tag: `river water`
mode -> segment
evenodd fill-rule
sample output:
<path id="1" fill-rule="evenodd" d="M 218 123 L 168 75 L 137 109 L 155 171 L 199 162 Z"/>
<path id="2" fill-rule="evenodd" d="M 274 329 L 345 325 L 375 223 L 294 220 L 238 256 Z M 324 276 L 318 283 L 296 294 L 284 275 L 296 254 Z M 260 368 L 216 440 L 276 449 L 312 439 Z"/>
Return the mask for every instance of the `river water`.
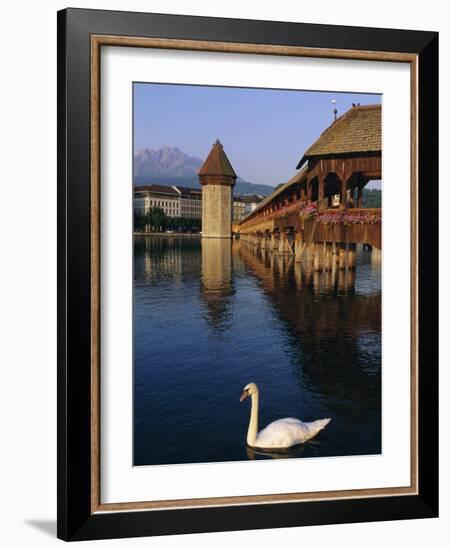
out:
<path id="1" fill-rule="evenodd" d="M 255 251 L 247 244 L 239 241 L 176 236 L 134 237 L 134 465 L 144 465 L 261 459 L 376 454 L 381 452 L 381 264 L 374 254 L 358 248 L 356 272 L 308 273 L 291 257 Z M 257 382 L 260 392 L 260 429 L 273 420 L 289 416 L 308 421 L 329 416 L 333 420 L 317 438 L 282 455 L 255 453 L 245 446 L 251 400 L 239 403 L 240 391 L 249 382 Z"/>

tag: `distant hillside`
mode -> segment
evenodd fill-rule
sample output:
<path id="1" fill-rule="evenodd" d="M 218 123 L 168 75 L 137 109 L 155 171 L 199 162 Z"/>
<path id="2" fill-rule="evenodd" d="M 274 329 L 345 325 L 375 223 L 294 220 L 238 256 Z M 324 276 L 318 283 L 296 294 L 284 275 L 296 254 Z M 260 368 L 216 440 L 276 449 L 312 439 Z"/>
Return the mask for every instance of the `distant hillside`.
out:
<path id="1" fill-rule="evenodd" d="M 166 185 L 181 185 L 196 188 L 200 188 L 197 173 L 203 161 L 197 157 L 191 157 L 186 154 L 176 147 L 165 147 L 158 150 L 145 149 L 140 151 L 134 157 L 134 185 L 143 185 L 149 183 L 154 183 Z M 250 183 L 238 177 L 234 191 L 240 194 L 254 194 L 267 195 L 273 192 L 274 188 L 270 186 Z"/>

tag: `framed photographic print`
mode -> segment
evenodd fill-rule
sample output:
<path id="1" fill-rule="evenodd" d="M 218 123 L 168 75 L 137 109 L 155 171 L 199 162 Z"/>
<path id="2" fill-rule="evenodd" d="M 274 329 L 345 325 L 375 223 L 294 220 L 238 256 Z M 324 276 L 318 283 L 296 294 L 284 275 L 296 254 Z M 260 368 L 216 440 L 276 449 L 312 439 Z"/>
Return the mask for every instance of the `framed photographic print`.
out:
<path id="1" fill-rule="evenodd" d="M 437 233 L 438 35 L 432 32 L 380 29 L 89 10 L 69 9 L 58 12 L 58 201 L 59 205 L 58 535 L 63 540 L 75 540 L 433 517 L 438 513 Z"/>

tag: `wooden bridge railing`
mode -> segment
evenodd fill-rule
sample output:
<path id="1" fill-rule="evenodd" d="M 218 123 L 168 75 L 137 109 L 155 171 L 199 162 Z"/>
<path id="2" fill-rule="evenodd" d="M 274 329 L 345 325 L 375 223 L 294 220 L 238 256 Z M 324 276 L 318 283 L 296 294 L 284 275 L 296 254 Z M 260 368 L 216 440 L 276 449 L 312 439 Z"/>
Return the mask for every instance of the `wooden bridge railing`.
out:
<path id="1" fill-rule="evenodd" d="M 303 237 L 305 241 L 324 242 L 361 243 L 367 243 L 381 250 L 381 209 L 370 208 L 372 209 L 351 209 L 338 211 L 334 210 L 326 210 L 318 213 L 315 219 L 310 218 L 304 222 L 303 229 Z"/>

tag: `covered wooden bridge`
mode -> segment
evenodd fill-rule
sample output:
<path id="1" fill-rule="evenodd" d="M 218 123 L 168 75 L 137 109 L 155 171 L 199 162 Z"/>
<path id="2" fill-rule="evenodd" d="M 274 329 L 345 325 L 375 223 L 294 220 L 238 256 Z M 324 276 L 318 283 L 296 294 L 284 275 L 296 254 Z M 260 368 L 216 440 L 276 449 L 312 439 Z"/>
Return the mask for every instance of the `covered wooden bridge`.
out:
<path id="1" fill-rule="evenodd" d="M 304 154 L 297 165 L 298 172 L 285 184 L 281 185 L 238 225 L 233 226 L 233 230 L 243 240 L 254 246 L 270 250 L 279 254 L 294 254 L 297 261 L 312 262 L 315 269 L 330 269 L 334 266 L 353 268 L 355 264 L 356 243 L 366 243 L 381 250 L 381 208 L 363 208 L 362 191 L 369 181 L 382 179 L 381 127 L 381 105 L 352 106 L 353 107 L 332 123 L 309 148 Z"/>

